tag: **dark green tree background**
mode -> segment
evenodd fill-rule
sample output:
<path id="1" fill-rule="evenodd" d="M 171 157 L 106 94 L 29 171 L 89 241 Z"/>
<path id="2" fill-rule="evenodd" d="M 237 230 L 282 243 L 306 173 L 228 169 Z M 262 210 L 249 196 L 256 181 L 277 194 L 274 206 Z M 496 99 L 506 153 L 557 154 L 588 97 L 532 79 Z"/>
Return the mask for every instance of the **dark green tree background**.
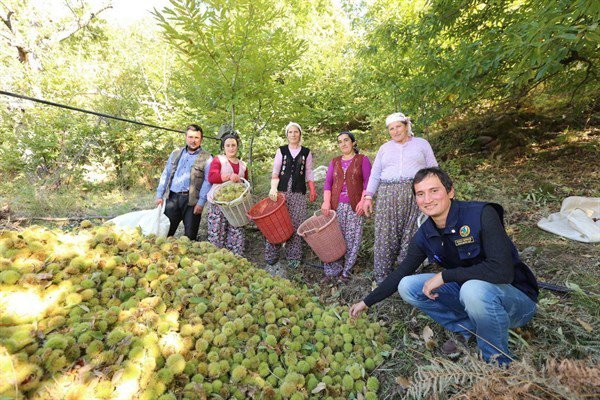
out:
<path id="1" fill-rule="evenodd" d="M 0 72 L 2 89 L 123 117 L 181 129 L 190 121 L 202 123 L 210 137 L 226 122 L 242 133 L 244 158 L 256 164 L 255 170 L 263 173 L 276 147 L 283 142 L 283 126 L 292 119 L 299 122 L 321 148 L 333 148 L 332 134 L 343 129 L 359 129 L 363 143 L 374 148 L 384 138 L 381 128 L 385 114 L 401 110 L 415 119 L 418 133 L 437 129 L 441 120 L 489 110 L 520 110 L 525 104 L 549 104 L 562 113 L 594 107 L 598 85 L 600 3 L 582 0 L 464 1 L 433 0 L 429 1 L 385 0 L 334 3 L 327 1 L 267 0 L 171 0 L 169 7 L 154 12 L 153 27 L 118 28 L 102 18 L 105 7 L 94 7 L 85 1 L 74 2 L 61 20 L 50 20 L 36 2 L 11 0 L 0 2 Z M 152 187 L 168 152 L 183 141 L 180 135 L 68 112 L 2 96 L 0 100 L 0 166 L 3 175 L 49 187 L 71 182 L 81 184 L 89 169 L 106 171 L 109 181 L 126 186 L 141 184 Z M 207 148 L 217 152 L 216 141 L 205 141 Z"/>

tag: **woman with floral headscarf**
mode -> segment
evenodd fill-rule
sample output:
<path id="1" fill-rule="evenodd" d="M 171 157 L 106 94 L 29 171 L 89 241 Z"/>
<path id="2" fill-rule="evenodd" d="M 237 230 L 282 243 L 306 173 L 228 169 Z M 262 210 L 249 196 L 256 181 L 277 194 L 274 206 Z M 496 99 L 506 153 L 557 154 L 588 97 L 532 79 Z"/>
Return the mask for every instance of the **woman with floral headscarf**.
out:
<path id="1" fill-rule="evenodd" d="M 401 262 L 406 255 L 407 248 L 410 240 L 416 231 L 419 211 L 412 192 L 411 184 L 416 172 L 423 168 L 438 166 L 431 146 L 424 138 L 414 138 L 410 119 L 401 113 L 393 113 L 386 118 L 386 127 L 390 135 L 391 140 L 382 145 L 377 152 L 364 198 L 363 208 L 367 216 L 373 212 L 373 195 L 377 192 L 377 202 L 375 219 L 374 274 L 377 284 L 381 283 L 391 271 L 395 262 Z"/>
<path id="2" fill-rule="evenodd" d="M 293 121 L 286 126 L 286 135 L 288 144 L 280 147 L 276 152 L 269 194 L 270 199 L 276 202 L 278 191 L 286 196 L 286 204 L 289 211 L 294 229 L 293 236 L 285 243 L 286 256 L 289 268 L 296 268 L 300 263 L 302 256 L 302 239 L 297 235 L 296 231 L 302 222 L 306 220 L 307 214 L 306 192 L 309 188 L 309 201 L 314 202 L 317 196 L 314 184 L 314 178 L 312 168 L 312 155 L 309 149 L 301 145 L 302 127 Z M 265 260 L 269 265 L 273 265 L 279 260 L 279 249 L 282 245 L 275 245 L 266 241 Z"/>
<path id="3" fill-rule="evenodd" d="M 342 132 L 337 136 L 337 140 L 341 155 L 332 159 L 327 172 L 324 187 L 324 198 L 321 208 L 322 213 L 327 216 L 332 208 L 337 212 L 336 216 L 346 243 L 346 254 L 341 258 L 333 262 L 324 264 L 325 276 L 330 280 L 337 277 L 343 283 L 347 282 L 350 277 L 350 272 L 356 261 L 362 238 L 363 222 L 363 198 L 371 170 L 371 164 L 367 156 L 359 153 L 354 135 L 350 132 Z"/>

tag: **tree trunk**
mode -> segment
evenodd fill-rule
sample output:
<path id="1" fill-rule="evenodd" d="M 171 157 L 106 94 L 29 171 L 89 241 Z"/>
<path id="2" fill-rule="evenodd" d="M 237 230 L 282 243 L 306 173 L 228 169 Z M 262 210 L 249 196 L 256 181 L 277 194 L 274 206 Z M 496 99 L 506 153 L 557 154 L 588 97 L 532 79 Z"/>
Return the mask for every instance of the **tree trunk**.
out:
<path id="1" fill-rule="evenodd" d="M 253 169 L 252 170 L 253 160 L 253 145 L 256 134 L 260 132 L 262 130 L 256 130 L 256 129 L 252 131 L 252 132 L 249 143 L 248 158 L 248 167 L 251 173 L 249 174 L 250 180 L 251 185 L 254 186 L 254 174 L 252 173 Z"/>
<path id="2" fill-rule="evenodd" d="M 231 109 L 231 123 L 232 131 L 236 132 L 235 131 L 235 104 L 232 104 Z"/>

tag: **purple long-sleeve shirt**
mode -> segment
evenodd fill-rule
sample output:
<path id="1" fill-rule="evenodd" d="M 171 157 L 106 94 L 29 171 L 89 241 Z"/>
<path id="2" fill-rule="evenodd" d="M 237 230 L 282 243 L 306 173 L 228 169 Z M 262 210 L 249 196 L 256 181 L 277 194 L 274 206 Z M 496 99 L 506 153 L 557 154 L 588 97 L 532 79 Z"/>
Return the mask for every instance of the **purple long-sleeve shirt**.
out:
<path id="1" fill-rule="evenodd" d="M 361 165 L 363 180 L 363 190 L 366 189 L 369 179 L 371 172 L 371 165 L 370 161 L 367 156 L 364 156 L 362 160 L 362 165 Z M 333 159 L 329 165 L 327 172 L 326 177 L 324 184 L 324 190 L 331 190 L 333 185 L 334 168 Z M 350 203 L 350 200 L 348 196 L 346 183 L 344 181 L 342 188 L 339 198 L 339 202 L 344 203 Z M 353 158 L 348 160 L 341 159 L 342 169 L 345 171 L 353 160 Z"/>
<path id="2" fill-rule="evenodd" d="M 391 140 L 382 145 L 379 149 L 375 159 L 366 191 L 368 195 L 373 195 L 377 190 L 381 181 L 391 181 L 402 178 L 413 179 L 415 175 L 420 169 L 439 166 L 437 162 L 430 144 L 423 138 L 412 137 L 406 142 L 401 144 Z"/>

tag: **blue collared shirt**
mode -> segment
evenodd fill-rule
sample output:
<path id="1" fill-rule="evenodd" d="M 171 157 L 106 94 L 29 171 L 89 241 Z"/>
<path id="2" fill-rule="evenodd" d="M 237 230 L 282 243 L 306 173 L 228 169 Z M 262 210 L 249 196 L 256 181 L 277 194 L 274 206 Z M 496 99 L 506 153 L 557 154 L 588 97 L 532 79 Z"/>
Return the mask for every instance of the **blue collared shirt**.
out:
<path id="1" fill-rule="evenodd" d="M 184 192 L 189 190 L 190 184 L 190 173 L 196 159 L 200 152 L 201 148 L 192 153 L 187 152 L 187 146 L 180 158 L 170 187 L 170 191 L 177 192 Z M 199 193 L 199 199 L 197 205 L 204 206 L 207 200 L 207 195 L 212 186 L 208 180 L 210 165 L 212 161 L 212 156 L 207 161 L 204 170 L 204 180 Z M 167 180 L 171 173 L 172 157 L 178 153 L 175 153 L 170 156 L 164 169 L 161 176 L 157 191 L 156 199 L 164 198 L 163 197 L 165 193 Z"/>

